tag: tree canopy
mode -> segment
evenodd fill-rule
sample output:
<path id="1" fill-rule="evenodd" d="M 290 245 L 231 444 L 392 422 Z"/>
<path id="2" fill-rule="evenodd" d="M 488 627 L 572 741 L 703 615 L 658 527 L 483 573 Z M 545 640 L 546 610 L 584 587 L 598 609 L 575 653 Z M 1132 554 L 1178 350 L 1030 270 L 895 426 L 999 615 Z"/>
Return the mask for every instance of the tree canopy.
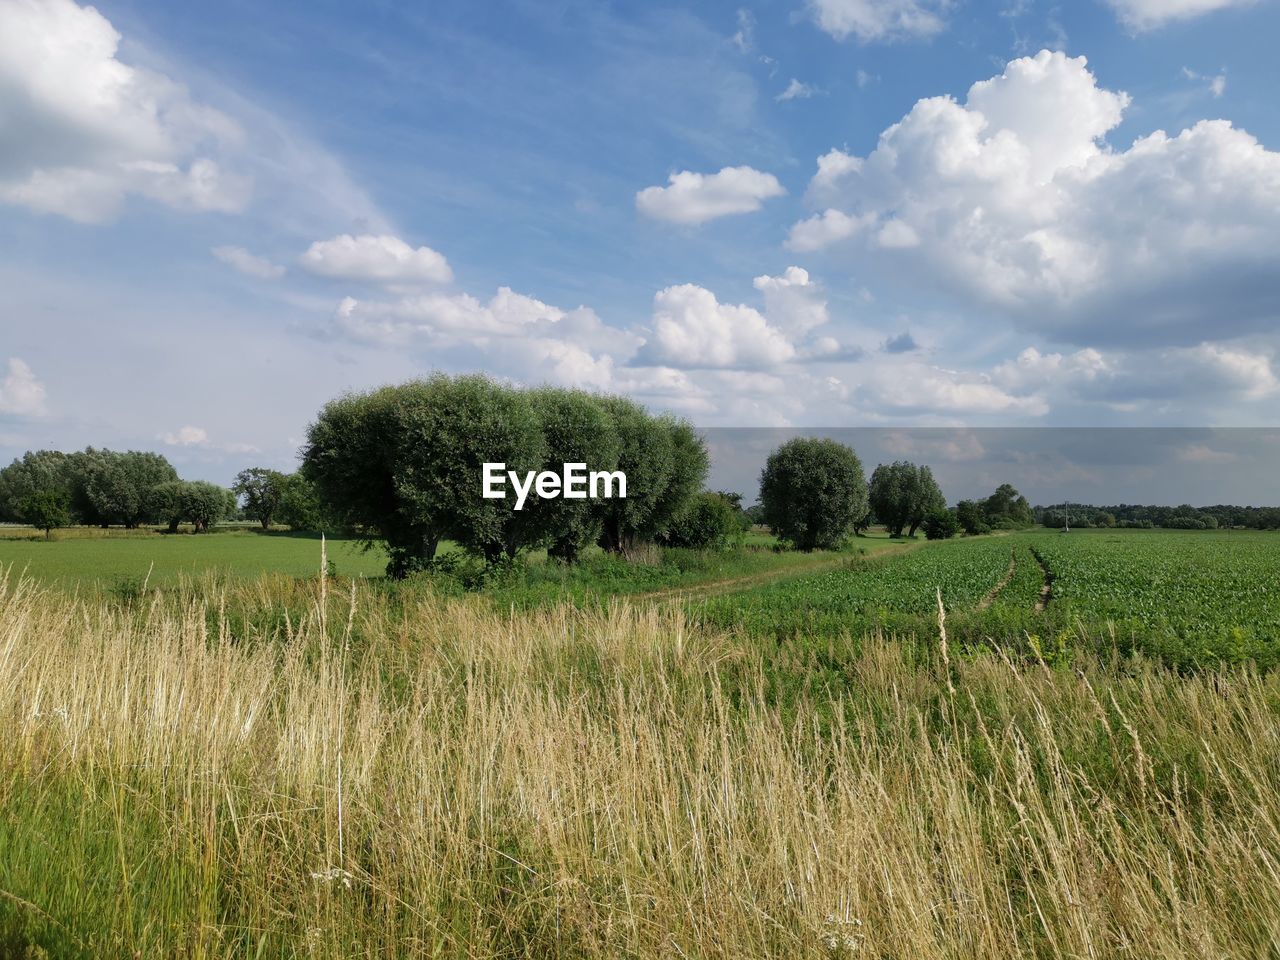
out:
<path id="1" fill-rule="evenodd" d="M 553 556 L 572 561 L 593 539 L 612 551 L 655 538 L 701 487 L 708 465 L 702 440 L 685 421 L 652 416 L 631 400 L 558 389 L 520 390 L 482 376 L 437 376 L 339 398 L 326 405 L 309 429 L 301 473 L 313 486 L 324 509 L 367 541 L 384 543 L 390 556 L 389 573 L 398 577 L 431 563 L 442 538 L 452 539 L 490 561 L 514 556 L 527 547 L 545 543 Z M 577 500 L 530 495 L 522 510 L 514 510 L 516 494 L 509 485 L 503 498 L 486 499 L 482 493 L 482 466 L 497 462 L 514 472 L 560 471 L 565 463 L 587 463 L 590 470 L 622 470 L 628 479 L 626 499 Z"/>
<path id="2" fill-rule="evenodd" d="M 761 474 L 760 498 L 763 518 L 779 538 L 802 550 L 836 547 L 849 536 L 868 512 L 868 488 L 861 463 L 852 449 L 831 439 L 797 438 L 784 444 L 771 454 Z"/>

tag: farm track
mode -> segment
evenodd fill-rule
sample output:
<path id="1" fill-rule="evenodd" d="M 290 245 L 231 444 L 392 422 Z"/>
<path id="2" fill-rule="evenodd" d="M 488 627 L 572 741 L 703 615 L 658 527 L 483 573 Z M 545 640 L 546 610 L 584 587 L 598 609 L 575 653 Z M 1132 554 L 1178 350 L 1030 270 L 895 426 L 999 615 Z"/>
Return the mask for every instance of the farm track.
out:
<path id="1" fill-rule="evenodd" d="M 916 543 L 906 543 L 884 548 L 873 553 L 867 557 L 836 556 L 808 565 L 764 572 L 703 583 L 686 587 L 672 588 L 635 595 L 633 599 L 640 601 L 678 601 L 702 599 L 749 590 L 757 587 L 827 572 L 838 568 L 851 561 L 903 554 L 921 545 Z"/>
<path id="2" fill-rule="evenodd" d="M 1032 547 L 1031 551 L 1043 573 L 1044 582 L 1035 608 L 1037 613 L 1044 613 L 1053 596 L 1052 589 L 1053 575 L 1038 550 Z"/>
<path id="3" fill-rule="evenodd" d="M 994 586 L 979 603 L 976 608 L 980 611 L 988 609 L 995 601 L 999 595 L 1012 580 L 1016 573 L 1016 548 L 1010 552 L 1010 562 L 1003 579 Z"/>

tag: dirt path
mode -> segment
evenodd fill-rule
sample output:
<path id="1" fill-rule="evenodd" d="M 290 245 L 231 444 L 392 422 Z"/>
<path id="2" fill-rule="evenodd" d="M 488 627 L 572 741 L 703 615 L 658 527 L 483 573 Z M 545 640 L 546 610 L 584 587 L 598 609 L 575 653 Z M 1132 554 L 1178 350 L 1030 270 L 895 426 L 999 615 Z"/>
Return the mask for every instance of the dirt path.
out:
<path id="1" fill-rule="evenodd" d="M 1002 580 L 993 587 L 979 603 L 976 609 L 980 611 L 988 609 L 994 602 L 1003 589 L 1011 582 L 1016 572 L 1016 550 L 1011 550 L 1010 563 Z"/>
<path id="2" fill-rule="evenodd" d="M 838 555 L 827 557 L 813 563 L 718 580 L 682 587 L 669 588 L 635 595 L 628 599 L 656 601 L 699 599 L 747 590 L 760 586 L 827 572 L 852 561 L 903 553 L 920 545 L 915 543 L 903 543 L 879 549 L 865 556 Z"/>
<path id="3" fill-rule="evenodd" d="M 1044 581 L 1035 608 L 1037 613 L 1043 613 L 1052 599 L 1052 587 L 1053 575 L 1044 560 L 1036 550 L 1032 549 L 1033 554 L 1042 571 Z"/>

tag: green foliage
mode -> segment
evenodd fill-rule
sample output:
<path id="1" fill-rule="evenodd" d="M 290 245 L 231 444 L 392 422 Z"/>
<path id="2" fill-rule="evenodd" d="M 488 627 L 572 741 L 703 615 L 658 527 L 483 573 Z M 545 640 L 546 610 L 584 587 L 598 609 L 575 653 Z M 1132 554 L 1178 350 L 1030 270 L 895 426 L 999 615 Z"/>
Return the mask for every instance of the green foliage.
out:
<path id="1" fill-rule="evenodd" d="M 986 524 L 995 529 L 1019 529 L 1034 525 L 1035 521 L 1034 513 L 1028 501 L 1011 485 L 1006 483 L 998 487 L 996 491 L 982 503 L 983 518 Z"/>
<path id="2" fill-rule="evenodd" d="M 69 504 L 71 493 L 71 482 L 67 455 L 58 451 L 42 450 L 28 452 L 0 471 L 0 521 L 24 522 L 19 505 L 22 500 L 36 493 L 51 490 L 61 490 L 67 494 Z"/>
<path id="3" fill-rule="evenodd" d="M 867 486 L 861 463 L 852 449 L 829 439 L 797 438 L 781 446 L 771 454 L 762 473 L 760 497 L 764 519 L 778 537 L 805 551 L 836 547 L 850 535 L 868 512 Z"/>
<path id="4" fill-rule="evenodd" d="M 300 473 L 284 475 L 283 489 L 275 513 L 275 521 L 295 531 L 320 531 L 326 528 L 325 515 L 313 484 Z"/>
<path id="5" fill-rule="evenodd" d="M 441 538 L 451 538 L 491 562 L 514 557 L 523 549 L 546 542 L 556 557 L 573 561 L 596 536 L 607 549 L 618 550 L 656 538 L 702 484 L 707 460 L 704 445 L 686 422 L 653 417 L 629 400 L 561 390 L 519 391 L 482 376 L 435 377 L 336 400 L 326 406 L 309 430 L 302 473 L 314 485 L 323 508 L 367 541 L 385 543 L 391 559 L 388 570 L 395 577 L 429 567 Z M 560 472 L 564 463 L 585 463 L 591 471 L 619 469 L 627 474 L 627 498 L 608 500 L 541 499 L 532 494 L 519 512 L 514 509 L 517 494 L 509 483 L 504 499 L 485 499 L 482 485 L 483 463 L 499 463 L 521 475 L 548 469 Z"/>
<path id="6" fill-rule="evenodd" d="M 147 509 L 150 514 L 167 523 L 170 532 L 176 532 L 181 523 L 191 523 L 197 532 L 206 532 L 215 524 L 232 516 L 236 509 L 236 497 L 232 491 L 204 481 L 187 481 L 173 480 L 155 486 L 149 492 Z"/>
<path id="7" fill-rule="evenodd" d="M 929 467 L 898 460 L 892 464 L 878 466 L 871 478 L 869 490 L 870 512 L 886 527 L 891 537 L 912 536 L 930 513 L 945 509 L 945 500 Z"/>
<path id="8" fill-rule="evenodd" d="M 579 391 L 544 388 L 531 392 L 530 399 L 541 422 L 545 451 L 545 468 L 555 470 L 563 463 L 586 463 L 591 470 L 613 470 L 617 468 L 621 442 L 612 417 L 599 397 Z M 540 498 L 534 496 L 515 520 L 528 526 L 523 538 L 529 542 L 546 541 L 551 556 L 569 563 L 577 562 L 583 551 L 598 540 L 602 526 L 601 512 L 590 499 Z"/>
<path id="9" fill-rule="evenodd" d="M 624 397 L 609 396 L 600 399 L 611 418 L 619 439 L 618 469 L 626 474 L 628 482 L 628 496 L 624 499 L 602 500 L 596 504 L 602 525 L 600 544 L 606 550 L 616 552 L 635 546 L 650 532 L 660 498 L 672 477 L 674 468 L 673 434 L 662 422 L 652 417 L 638 404 Z"/>
<path id="10" fill-rule="evenodd" d="M 46 539 L 50 538 L 52 529 L 64 527 L 70 524 L 69 495 L 64 489 L 48 488 L 26 494 L 18 503 L 18 512 L 22 521 L 45 531 Z"/>
<path id="11" fill-rule="evenodd" d="M 944 509 L 935 509 L 926 516 L 922 525 L 927 540 L 945 540 L 955 536 L 961 531 L 961 525 L 955 511 Z"/>
<path id="12" fill-rule="evenodd" d="M 279 508 L 288 484 L 287 478 L 283 473 L 266 468 L 255 467 L 242 470 L 236 477 L 232 487 L 233 492 L 244 499 L 244 513 L 248 518 L 258 521 L 264 530 L 269 528 Z"/>
<path id="13" fill-rule="evenodd" d="M 979 535 L 989 532 L 990 528 L 985 519 L 981 504 L 973 500 L 961 500 L 956 507 L 956 517 L 965 535 Z"/>
<path id="14" fill-rule="evenodd" d="M 745 532 L 741 514 L 733 502 L 718 492 L 704 491 L 690 499 L 680 513 L 674 518 L 662 540 L 668 546 L 698 549 L 724 550 L 741 543 Z"/>

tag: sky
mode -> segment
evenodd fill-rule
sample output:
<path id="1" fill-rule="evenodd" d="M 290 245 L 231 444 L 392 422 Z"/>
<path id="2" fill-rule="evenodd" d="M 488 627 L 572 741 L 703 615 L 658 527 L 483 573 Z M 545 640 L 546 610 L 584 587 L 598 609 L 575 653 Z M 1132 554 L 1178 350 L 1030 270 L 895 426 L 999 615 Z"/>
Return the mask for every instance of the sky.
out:
<path id="1" fill-rule="evenodd" d="M 1280 57 L 1280 0 L 768 0 L 682 4 L 527 0 L 414 4 L 220 0 L 200 5 L 114 0 L 0 0 L 0 463 L 35 447 L 160 449 L 185 476 L 225 482 L 249 464 L 292 470 L 309 421 L 329 398 L 441 370 L 623 393 L 709 428 L 1274 427 L 1280 420 Z M 1169 462 L 1230 464 L 1208 433 Z"/>

